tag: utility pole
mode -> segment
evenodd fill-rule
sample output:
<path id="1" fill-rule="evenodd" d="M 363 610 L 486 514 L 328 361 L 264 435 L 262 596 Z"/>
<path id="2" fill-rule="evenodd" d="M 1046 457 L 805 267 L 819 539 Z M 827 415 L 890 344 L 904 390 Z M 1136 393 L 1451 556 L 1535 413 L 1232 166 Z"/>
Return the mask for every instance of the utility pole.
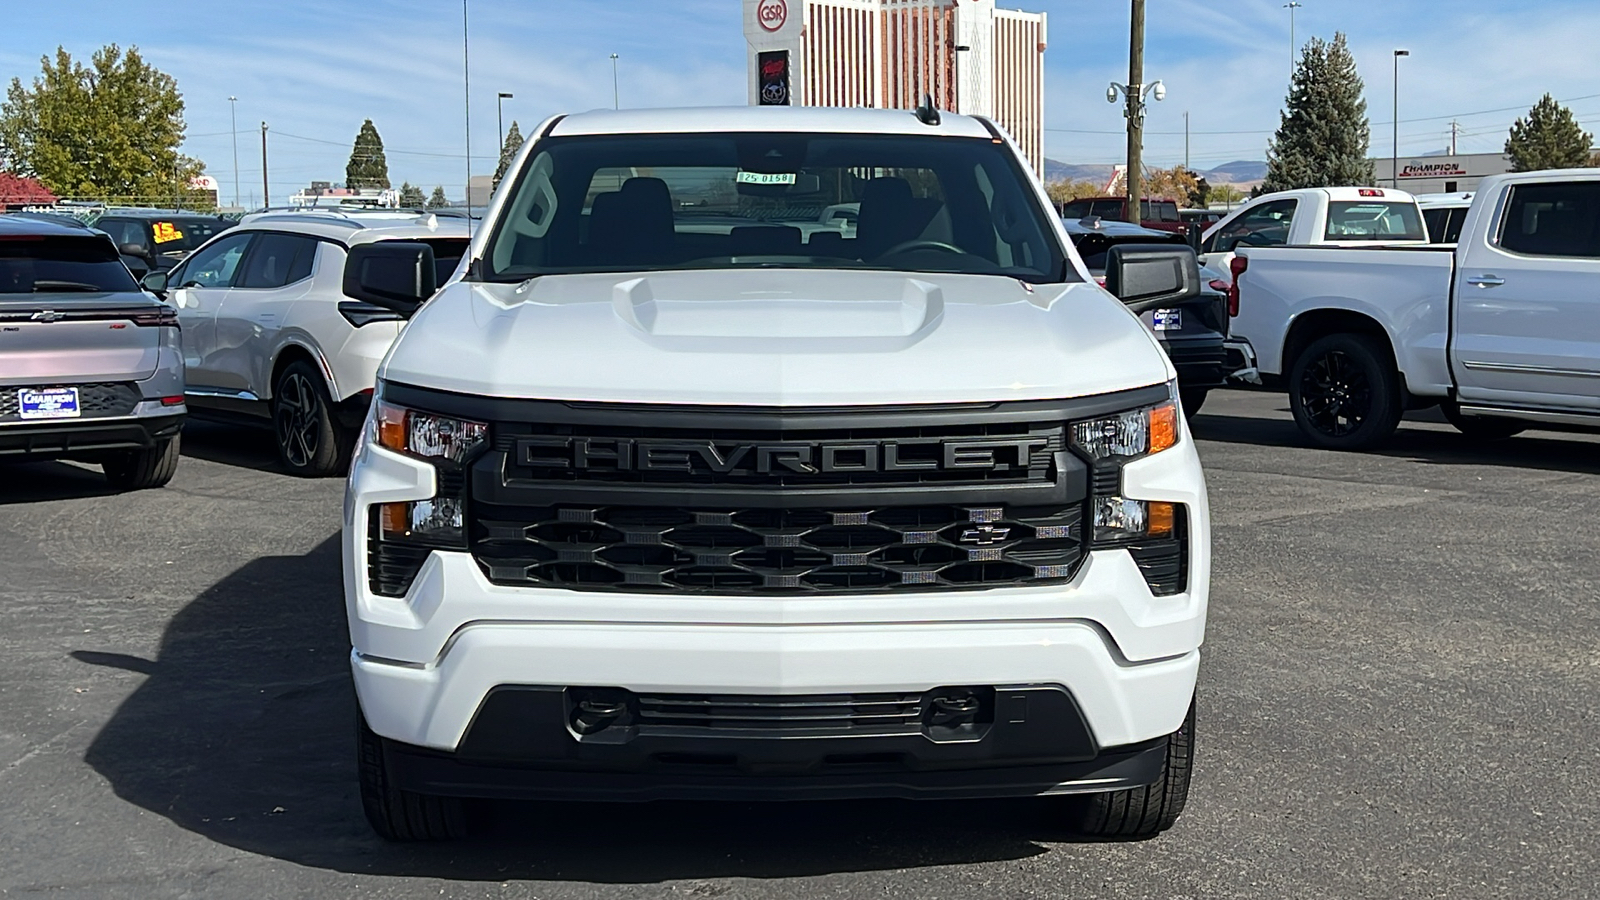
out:
<path id="1" fill-rule="evenodd" d="M 468 34 L 468 0 L 462 0 L 463 22 L 463 56 L 466 171 L 467 178 L 465 190 L 468 232 L 470 237 L 472 229 L 471 208 L 471 180 L 472 174 L 470 127 L 470 64 Z"/>
<path id="2" fill-rule="evenodd" d="M 1190 113 L 1186 110 L 1184 113 L 1185 137 L 1185 160 L 1184 167 L 1185 171 L 1190 171 Z"/>
<path id="3" fill-rule="evenodd" d="M 267 142 L 268 124 L 263 120 L 260 125 L 261 133 L 261 146 L 262 164 L 263 208 L 270 208 L 270 192 L 268 178 L 268 153 Z"/>
<path id="4" fill-rule="evenodd" d="M 235 189 L 233 206 L 240 207 L 240 176 L 239 169 L 236 112 L 237 97 L 230 95 L 228 99 L 230 103 L 230 115 L 233 155 Z"/>
<path id="5" fill-rule="evenodd" d="M 1457 141 L 1460 129 L 1459 123 L 1453 120 L 1450 124 L 1451 132 L 1450 155 L 1453 156 L 1457 155 Z"/>
<path id="6" fill-rule="evenodd" d="M 1141 205 L 1142 181 L 1142 135 L 1144 110 L 1143 61 L 1145 22 L 1145 0 L 1132 0 L 1129 78 L 1127 94 L 1127 188 L 1129 221 L 1137 224 L 1143 220 Z"/>

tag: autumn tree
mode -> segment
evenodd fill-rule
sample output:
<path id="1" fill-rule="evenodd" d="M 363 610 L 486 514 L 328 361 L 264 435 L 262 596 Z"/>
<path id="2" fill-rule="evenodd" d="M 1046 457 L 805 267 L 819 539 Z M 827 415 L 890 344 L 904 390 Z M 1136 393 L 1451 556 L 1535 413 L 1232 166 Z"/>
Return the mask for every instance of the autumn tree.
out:
<path id="1" fill-rule="evenodd" d="M 1065 179 L 1052 182 L 1046 185 L 1047 193 L 1053 205 L 1059 209 L 1063 205 L 1077 199 L 1100 196 L 1102 193 L 1100 185 L 1092 181 Z"/>
<path id="2" fill-rule="evenodd" d="M 1518 117 L 1511 129 L 1504 151 L 1511 161 L 1511 172 L 1583 167 L 1592 164 L 1591 155 L 1593 135 L 1582 130 L 1570 109 L 1560 104 L 1548 92 L 1531 109 L 1527 117 Z"/>
<path id="3" fill-rule="evenodd" d="M 1373 165 L 1368 156 L 1370 132 L 1363 92 L 1364 87 L 1343 33 L 1337 33 L 1331 43 L 1315 38 L 1307 43 L 1295 69 L 1285 110 L 1280 115 L 1280 126 L 1268 147 L 1268 174 L 1261 188 L 1262 193 L 1309 187 L 1369 185 L 1374 181 Z"/>
<path id="4" fill-rule="evenodd" d="M 204 164 L 179 152 L 185 135 L 184 102 L 175 79 L 147 64 L 135 46 L 124 50 L 112 43 L 95 52 L 86 66 L 58 46 L 54 59 L 41 57 L 42 73 L 28 87 L 14 77 L 0 110 L 0 169 L 35 179 L 61 197 L 147 203 L 195 205 L 201 194 L 188 188 L 189 179 L 204 172 Z"/>
<path id="5" fill-rule="evenodd" d="M 366 119 L 358 131 L 346 169 L 346 186 L 353 189 L 388 189 L 391 185 L 382 140 L 371 119 Z"/>

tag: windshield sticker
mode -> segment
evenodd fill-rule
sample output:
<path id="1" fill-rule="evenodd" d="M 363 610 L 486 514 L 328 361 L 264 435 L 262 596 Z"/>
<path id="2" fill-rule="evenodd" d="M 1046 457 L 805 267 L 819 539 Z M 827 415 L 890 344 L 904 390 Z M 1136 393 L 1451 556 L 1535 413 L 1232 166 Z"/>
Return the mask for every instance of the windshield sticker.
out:
<path id="1" fill-rule="evenodd" d="M 762 173 L 741 171 L 736 174 L 736 182 L 741 184 L 764 185 L 794 185 L 798 179 L 795 173 Z"/>
<path id="2" fill-rule="evenodd" d="M 182 239 L 185 235 L 170 222 L 155 222 L 153 226 L 153 235 L 156 243 L 165 243 Z"/>

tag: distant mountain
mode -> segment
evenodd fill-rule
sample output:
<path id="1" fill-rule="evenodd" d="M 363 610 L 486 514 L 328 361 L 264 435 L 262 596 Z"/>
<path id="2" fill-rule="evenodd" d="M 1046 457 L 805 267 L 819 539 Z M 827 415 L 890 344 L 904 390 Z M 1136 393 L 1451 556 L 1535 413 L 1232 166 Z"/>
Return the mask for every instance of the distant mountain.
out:
<path id="1" fill-rule="evenodd" d="M 1227 184 L 1252 186 L 1266 177 L 1266 165 L 1265 161 L 1247 161 L 1241 160 L 1227 163 L 1208 170 L 1196 170 L 1198 174 L 1214 185 Z M 1087 181 L 1103 184 L 1110 180 L 1115 167 L 1108 165 L 1077 165 L 1047 158 L 1045 162 L 1045 181 L 1050 182 L 1066 180 Z"/>

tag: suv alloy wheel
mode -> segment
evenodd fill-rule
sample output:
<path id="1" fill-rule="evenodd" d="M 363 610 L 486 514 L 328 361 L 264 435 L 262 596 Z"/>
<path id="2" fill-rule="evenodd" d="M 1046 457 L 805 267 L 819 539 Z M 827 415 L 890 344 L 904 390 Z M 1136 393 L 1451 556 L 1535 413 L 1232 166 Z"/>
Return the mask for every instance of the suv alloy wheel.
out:
<path id="1" fill-rule="evenodd" d="M 320 374 L 307 362 L 301 360 L 290 363 L 283 371 L 274 386 L 272 402 L 272 422 L 280 460 L 291 473 L 304 477 L 321 477 L 343 473 L 351 445 L 350 434 L 335 421 L 328 396 Z"/>

